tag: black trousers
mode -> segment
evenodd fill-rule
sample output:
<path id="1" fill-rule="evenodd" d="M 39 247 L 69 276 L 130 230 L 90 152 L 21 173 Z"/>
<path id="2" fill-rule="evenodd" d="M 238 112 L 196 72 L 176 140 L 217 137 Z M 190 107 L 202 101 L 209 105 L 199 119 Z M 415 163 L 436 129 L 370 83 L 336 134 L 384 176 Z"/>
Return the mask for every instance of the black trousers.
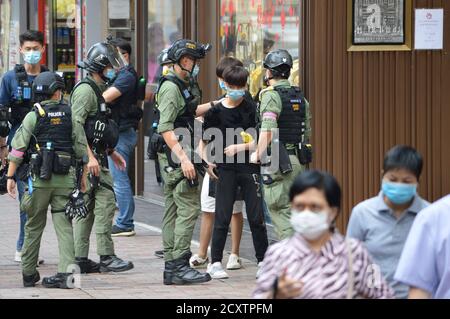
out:
<path id="1" fill-rule="evenodd" d="M 246 207 L 246 212 L 252 235 L 256 258 L 259 262 L 263 261 L 268 245 L 268 241 L 266 225 L 264 220 L 262 192 L 259 174 L 243 173 L 233 170 L 219 169 L 219 180 L 217 181 L 215 222 L 213 231 L 211 252 L 212 256 L 212 263 L 221 262 L 223 257 L 223 253 L 233 212 L 233 208 L 236 196 L 236 189 L 240 186 L 242 191 L 244 200 Z"/>

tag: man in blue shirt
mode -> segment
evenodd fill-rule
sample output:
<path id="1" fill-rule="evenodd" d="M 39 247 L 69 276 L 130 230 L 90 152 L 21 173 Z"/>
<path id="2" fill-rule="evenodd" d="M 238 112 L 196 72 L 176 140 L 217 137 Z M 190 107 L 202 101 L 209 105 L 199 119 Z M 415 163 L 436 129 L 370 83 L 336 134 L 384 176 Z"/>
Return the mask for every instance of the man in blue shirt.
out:
<path id="1" fill-rule="evenodd" d="M 137 106 L 138 99 L 137 97 L 138 77 L 136 71 L 130 64 L 130 57 L 132 50 L 130 44 L 126 41 L 119 38 L 110 42 L 118 48 L 122 55 L 126 66 L 116 74 L 111 76 L 112 85 L 102 94 L 106 102 L 112 105 L 112 112 L 113 118 L 119 126 L 120 132 L 118 144 L 115 151 L 119 152 L 126 161 L 128 169 L 130 160 L 137 143 L 137 135 L 136 131 L 143 114 L 142 109 Z M 117 169 L 110 158 L 109 161 L 109 166 L 113 178 L 115 195 L 116 195 L 119 212 L 112 230 L 112 237 L 122 236 L 129 237 L 135 235 L 133 218 L 135 210 L 135 205 L 130 181 L 127 170 L 122 171 Z"/>
<path id="2" fill-rule="evenodd" d="M 409 299 L 423 299 L 427 298 L 444 299 L 450 299 L 450 196 L 447 196 L 428 207 L 419 213 L 411 229 L 398 265 L 397 271 L 395 275 L 396 280 L 403 283 L 409 287 Z"/>
<path id="3" fill-rule="evenodd" d="M 31 90 L 34 79 L 42 72 L 47 71 L 46 67 L 39 65 L 45 51 L 44 36 L 42 32 L 30 30 L 20 35 L 20 52 L 23 56 L 24 60 L 24 65 L 17 65 L 14 69 L 4 74 L 0 87 L 0 104 L 7 108 L 11 108 L 11 117 L 9 120 L 11 125 L 11 129 L 8 136 L 4 136 L 0 137 L 0 160 L 2 165 L 6 163 L 8 155 L 9 148 L 16 132 L 25 117 L 31 109 L 32 105 L 32 95 Z M 17 262 L 21 262 L 21 253 L 24 240 L 24 228 L 27 218 L 25 212 L 20 212 L 20 229 L 19 238 L 17 242 L 15 260 Z M 21 200 L 25 187 L 23 183 L 18 183 L 19 200 Z"/>
<path id="4" fill-rule="evenodd" d="M 408 287 L 400 282 L 393 279 L 406 240 L 417 214 L 430 204 L 420 197 L 417 190 L 423 165 L 422 156 L 412 147 L 399 145 L 391 149 L 385 156 L 383 167 L 382 189 L 378 196 L 362 202 L 353 209 L 347 231 L 347 236 L 357 239 L 365 245 L 382 274 L 395 291 L 396 298 L 403 299 L 408 298 Z"/>

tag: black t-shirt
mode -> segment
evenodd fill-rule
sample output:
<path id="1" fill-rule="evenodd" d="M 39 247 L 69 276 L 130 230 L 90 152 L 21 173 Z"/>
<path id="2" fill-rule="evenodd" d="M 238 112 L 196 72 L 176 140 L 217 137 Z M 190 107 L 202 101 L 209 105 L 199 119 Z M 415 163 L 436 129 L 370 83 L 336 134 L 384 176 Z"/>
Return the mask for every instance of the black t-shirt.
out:
<path id="1" fill-rule="evenodd" d="M 211 142 L 214 146 L 216 162 L 219 168 L 236 170 L 242 172 L 257 174 L 260 170 L 259 165 L 250 163 L 250 151 L 239 153 L 232 157 L 227 157 L 224 153 L 225 148 L 231 145 L 238 144 L 243 144 L 244 142 L 240 134 L 243 130 L 249 133 L 256 131 L 248 129 L 255 129 L 256 125 L 256 108 L 255 104 L 245 98 L 238 107 L 230 108 L 222 103 L 220 103 L 207 112 L 204 118 L 203 128 L 204 132 L 212 128 L 219 129 L 223 138 L 217 138 L 212 130 L 208 131 L 212 133 L 212 137 Z"/>
<path id="2" fill-rule="evenodd" d="M 122 95 L 113 103 L 113 113 L 114 119 L 118 122 L 121 131 L 125 130 L 134 126 L 134 119 L 129 118 L 128 113 L 133 105 L 136 105 L 137 101 L 137 94 L 136 90 L 137 82 L 137 73 L 131 65 L 129 65 L 118 72 L 117 76 L 112 86 L 119 90 Z"/>

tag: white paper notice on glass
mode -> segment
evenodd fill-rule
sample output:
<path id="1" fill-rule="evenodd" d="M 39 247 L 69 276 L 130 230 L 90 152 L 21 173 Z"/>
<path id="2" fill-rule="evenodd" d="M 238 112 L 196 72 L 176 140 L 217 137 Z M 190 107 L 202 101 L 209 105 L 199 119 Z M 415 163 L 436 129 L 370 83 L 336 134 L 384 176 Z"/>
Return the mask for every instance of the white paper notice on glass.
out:
<path id="1" fill-rule="evenodd" d="M 130 1 L 128 0 L 109 0 L 108 3 L 108 13 L 109 19 L 130 19 Z"/>
<path id="2" fill-rule="evenodd" d="M 442 50 L 443 48 L 444 17 L 444 9 L 416 9 L 415 30 L 415 50 Z"/>

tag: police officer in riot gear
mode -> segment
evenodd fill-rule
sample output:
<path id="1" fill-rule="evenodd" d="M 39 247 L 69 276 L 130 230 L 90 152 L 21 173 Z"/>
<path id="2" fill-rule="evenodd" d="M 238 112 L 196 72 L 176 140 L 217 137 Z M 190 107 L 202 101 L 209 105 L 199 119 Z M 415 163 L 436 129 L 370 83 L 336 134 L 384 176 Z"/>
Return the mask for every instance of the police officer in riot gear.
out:
<path id="1" fill-rule="evenodd" d="M 45 51 L 44 34 L 38 31 L 29 30 L 19 36 L 20 46 L 19 50 L 24 60 L 24 64 L 19 64 L 15 66 L 13 70 L 9 71 L 3 75 L 0 87 L 0 105 L 4 105 L 0 110 L 1 115 L 5 124 L 5 116 L 8 116 L 7 120 L 11 125 L 11 130 L 7 129 L 3 123 L 3 132 L 9 134 L 0 134 L 0 160 L 4 165 L 8 156 L 9 147 L 15 133 L 32 107 L 32 85 L 35 78 L 42 72 L 47 71 L 46 67 L 40 64 Z M 20 263 L 24 236 L 24 229 L 26 221 L 26 214 L 20 211 L 20 232 L 16 247 L 15 261 Z M 18 182 L 19 200 L 23 195 L 25 186 Z M 8 137 L 8 147 L 6 147 L 6 137 Z"/>
<path id="2" fill-rule="evenodd" d="M 108 155 L 117 169 L 125 169 L 126 165 L 123 157 L 113 149 L 118 142 L 119 132 L 118 126 L 109 116 L 109 109 L 106 105 L 102 94 L 106 89 L 108 83 L 112 83 L 118 71 L 124 66 L 123 61 L 116 47 L 108 43 L 96 43 L 88 52 L 86 60 L 78 66 L 88 72 L 88 76 L 75 86 L 70 99 L 73 116 L 73 122 L 84 126 L 87 140 L 89 145 L 87 149 L 89 159 L 87 167 L 89 172 L 90 180 L 88 193 L 90 198 L 88 203 L 89 213 L 87 219 L 75 219 L 75 248 L 76 262 L 80 267 L 82 273 L 105 272 L 121 272 L 129 270 L 134 267 L 132 263 L 121 259 L 115 255 L 114 246 L 111 234 L 115 208 L 115 201 L 112 177 L 108 167 Z M 97 245 L 97 252 L 100 257 L 100 265 L 88 259 L 90 234 L 95 222 Z"/>
<path id="3" fill-rule="evenodd" d="M 277 50 L 269 53 L 263 63 L 266 72 L 264 80 L 269 87 L 260 93 L 259 119 L 260 125 L 260 137 L 257 151 L 252 156 L 252 161 L 257 162 L 261 161 L 263 165 L 279 164 L 273 172 L 266 172 L 263 166 L 264 197 L 267 205 L 276 231 L 280 240 L 290 237 L 293 233 L 290 221 L 289 189 L 295 177 L 305 169 L 312 159 L 311 147 L 309 143 L 311 128 L 311 116 L 309 104 L 300 89 L 291 85 L 288 80 L 293 66 L 293 59 L 287 50 Z M 269 146 L 272 155 L 271 162 L 264 158 Z M 278 128 L 278 134 L 275 133 Z"/>
<path id="4" fill-rule="evenodd" d="M 200 209 L 199 205 L 200 197 L 197 172 L 193 162 L 193 129 L 195 117 L 199 115 L 198 105 L 201 99 L 193 93 L 192 84 L 192 79 L 198 75 L 199 67 L 197 62 L 205 57 L 209 47 L 190 40 L 183 39 L 175 42 L 169 50 L 167 58 L 174 63 L 167 75 L 162 77 L 156 97 L 157 106 L 160 116 L 158 131 L 161 136 L 160 145 L 156 147 L 164 182 L 164 192 L 166 200 L 165 212 L 163 220 L 163 239 L 165 263 L 164 276 L 164 285 L 176 285 L 203 283 L 212 279 L 208 274 L 203 274 L 191 268 L 188 262 L 191 256 L 190 247 L 193 231 Z M 189 140 L 182 141 L 187 146 L 183 149 L 175 132 L 176 129 L 188 129 L 191 135 Z M 174 159 L 182 164 L 178 165 Z"/>
<path id="5" fill-rule="evenodd" d="M 72 275 L 75 260 L 73 232 L 71 221 L 65 214 L 70 194 L 75 187 L 73 172 L 73 168 L 75 161 L 87 156 L 87 142 L 83 132 L 83 127 L 76 123 L 72 125 L 71 111 L 69 106 L 63 102 L 64 81 L 59 75 L 49 72 L 43 72 L 35 80 L 33 86 L 33 94 L 35 103 L 32 111 L 25 118 L 12 141 L 12 148 L 9 156 L 8 183 L 7 188 L 10 195 L 15 198 L 16 176 L 27 182 L 28 188 L 21 202 L 21 209 L 27 213 L 28 219 L 25 229 L 26 233 L 22 257 L 23 283 L 25 287 L 33 287 L 40 279 L 39 273 L 36 269 L 41 239 L 46 222 L 48 207 L 51 206 L 52 217 L 58 240 L 60 258 L 58 268 L 58 273 L 54 276 L 43 279 L 42 283 L 45 288 L 74 288 Z M 19 167 L 21 173 L 16 174 Z"/>

